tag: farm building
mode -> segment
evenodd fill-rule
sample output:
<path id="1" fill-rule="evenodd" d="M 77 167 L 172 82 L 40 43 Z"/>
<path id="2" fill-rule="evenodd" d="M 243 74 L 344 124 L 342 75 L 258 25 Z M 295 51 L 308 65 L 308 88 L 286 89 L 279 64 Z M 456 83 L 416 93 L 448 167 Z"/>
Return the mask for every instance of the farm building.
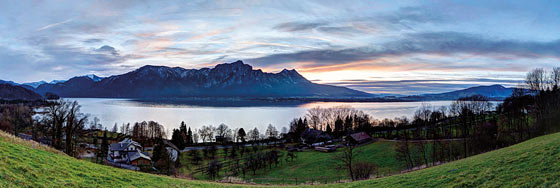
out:
<path id="1" fill-rule="evenodd" d="M 358 132 L 360 133 L 356 133 L 349 135 L 351 136 L 346 137 L 349 142 L 353 144 L 362 144 L 371 141 L 372 139 L 369 135 L 364 132 Z"/>

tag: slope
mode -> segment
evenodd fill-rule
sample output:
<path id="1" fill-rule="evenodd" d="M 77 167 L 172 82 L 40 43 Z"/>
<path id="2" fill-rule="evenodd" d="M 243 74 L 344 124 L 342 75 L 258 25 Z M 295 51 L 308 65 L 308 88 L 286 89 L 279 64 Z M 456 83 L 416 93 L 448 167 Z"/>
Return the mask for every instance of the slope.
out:
<path id="1" fill-rule="evenodd" d="M 120 169 L 75 159 L 47 147 L 42 146 L 34 142 L 26 141 L 19 139 L 0 131 L 0 187 L 216 187 L 233 186 L 235 185 L 220 184 L 209 182 L 196 181 L 172 178 Z"/>
<path id="2" fill-rule="evenodd" d="M 331 184 L 321 185 L 321 187 L 560 187 L 560 132 L 549 135 L 538 137 L 516 145 L 439 166 L 404 174 L 383 178 L 360 181 L 343 184 Z M 44 147 L 40 147 L 36 143 L 22 140 L 0 132 L 0 181 L 0 187 L 144 187 L 199 187 L 248 186 L 242 185 L 220 184 L 209 182 L 186 180 L 129 171 L 78 160 Z"/>
<path id="3" fill-rule="evenodd" d="M 361 181 L 340 185 L 340 187 L 560 187 L 560 133 L 556 133 L 535 138 L 509 147 L 478 155 L 439 166 L 404 174 L 384 178 Z"/>

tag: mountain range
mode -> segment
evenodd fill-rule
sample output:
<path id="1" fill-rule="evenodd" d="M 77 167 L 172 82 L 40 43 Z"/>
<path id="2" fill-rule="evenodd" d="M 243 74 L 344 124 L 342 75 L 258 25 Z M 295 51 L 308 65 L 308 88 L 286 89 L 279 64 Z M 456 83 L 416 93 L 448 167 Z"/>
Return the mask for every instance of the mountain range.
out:
<path id="1" fill-rule="evenodd" d="M 371 94 L 343 87 L 312 83 L 301 75 L 295 70 L 289 70 L 285 69 L 277 73 L 266 73 L 240 61 L 231 63 L 219 64 L 212 68 L 192 69 L 187 69 L 176 67 L 157 66 L 147 65 L 125 74 L 110 76 L 105 78 L 94 75 L 77 76 L 65 81 L 53 81 L 48 83 L 44 81 L 20 84 L 13 82 L 0 80 L 0 84 L 4 84 L 21 87 L 44 96 L 48 93 L 56 94 L 61 97 L 123 98 L 147 98 L 156 99 L 202 97 L 237 97 L 266 98 L 302 98 L 338 100 L 342 99 L 373 101 L 377 100 L 382 101 L 386 100 L 395 101 L 451 100 L 477 94 L 482 95 L 494 100 L 501 100 L 511 95 L 513 88 L 506 88 L 500 85 L 480 86 L 445 93 L 408 96 L 386 96 Z M 29 93 L 22 90 L 17 90 L 23 93 Z"/>
<path id="2" fill-rule="evenodd" d="M 65 82 L 53 84 L 48 83 L 39 85 L 34 91 L 42 95 L 48 92 L 56 94 L 62 97 L 89 97 L 112 98 L 171 98 L 194 97 L 369 97 L 373 95 L 367 93 L 343 87 L 311 83 L 295 70 L 289 70 L 285 69 L 278 73 L 265 73 L 261 69 L 256 70 L 251 66 L 240 61 L 231 63 L 219 64 L 213 68 L 187 69 L 177 67 L 155 66 L 147 65 L 127 73 L 104 78 L 84 76 L 72 78 Z"/>
<path id="3" fill-rule="evenodd" d="M 510 96 L 513 92 L 514 88 L 507 88 L 501 85 L 491 85 L 487 86 L 478 86 L 449 92 L 434 94 L 427 94 L 412 96 L 401 97 L 405 99 L 418 100 L 455 100 L 459 98 L 466 97 L 474 95 L 482 95 L 492 100 L 502 100 Z"/>

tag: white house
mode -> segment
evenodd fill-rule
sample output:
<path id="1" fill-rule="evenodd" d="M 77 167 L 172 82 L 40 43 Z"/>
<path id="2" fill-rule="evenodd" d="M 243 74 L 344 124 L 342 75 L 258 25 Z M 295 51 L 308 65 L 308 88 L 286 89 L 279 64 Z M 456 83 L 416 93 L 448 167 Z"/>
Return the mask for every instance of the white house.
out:
<path id="1" fill-rule="evenodd" d="M 122 141 L 118 143 L 111 144 L 109 148 L 107 159 L 112 162 L 119 163 L 129 164 L 134 165 L 151 165 L 151 158 L 147 155 L 142 152 L 142 147 L 139 143 L 127 138 Z"/>

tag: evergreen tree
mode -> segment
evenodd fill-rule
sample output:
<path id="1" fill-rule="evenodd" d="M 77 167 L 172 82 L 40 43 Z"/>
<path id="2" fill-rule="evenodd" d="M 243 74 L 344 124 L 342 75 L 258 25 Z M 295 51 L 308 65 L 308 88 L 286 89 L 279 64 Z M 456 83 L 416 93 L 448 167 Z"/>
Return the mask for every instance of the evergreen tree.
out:
<path id="1" fill-rule="evenodd" d="M 153 153 L 152 160 L 154 163 L 156 168 L 160 170 L 160 172 L 163 172 L 169 175 L 173 172 L 173 168 L 174 166 L 166 147 L 162 140 L 160 140 L 162 139 L 158 140 L 157 144 L 154 148 Z"/>
<path id="2" fill-rule="evenodd" d="M 100 150 L 98 150 L 97 157 L 98 161 L 100 159 L 102 161 L 106 158 L 108 153 L 109 147 L 107 135 L 107 131 L 105 129 L 104 133 Z"/>
<path id="3" fill-rule="evenodd" d="M 187 133 L 186 142 L 184 142 L 188 145 L 192 145 L 193 143 L 193 134 L 190 127 L 189 126 Z"/>
<path id="4" fill-rule="evenodd" d="M 173 129 L 172 138 L 171 142 L 175 145 L 180 149 L 184 149 L 185 145 L 183 137 L 181 131 L 178 129 Z"/>
<path id="5" fill-rule="evenodd" d="M 326 133 L 330 135 L 332 134 L 332 130 L 329 124 L 327 124 Z"/>
<path id="6" fill-rule="evenodd" d="M 345 121 L 344 124 L 344 132 L 347 134 L 351 132 L 352 132 L 353 128 L 353 120 L 351 116 L 348 116 Z"/>
<path id="7" fill-rule="evenodd" d="M 238 131 L 237 137 L 238 136 L 244 144 L 245 140 L 246 133 L 243 128 L 240 128 Z"/>
<path id="8" fill-rule="evenodd" d="M 343 127 L 344 121 L 339 117 L 341 116 L 337 116 L 337 118 L 335 122 L 335 128 L 334 132 L 336 137 L 340 137 L 342 132 L 343 132 Z"/>
<path id="9" fill-rule="evenodd" d="M 180 128 L 180 133 L 184 144 L 187 144 L 188 143 L 187 138 L 187 133 L 188 135 L 186 125 L 184 122 L 185 121 L 182 121 L 179 130 Z"/>

